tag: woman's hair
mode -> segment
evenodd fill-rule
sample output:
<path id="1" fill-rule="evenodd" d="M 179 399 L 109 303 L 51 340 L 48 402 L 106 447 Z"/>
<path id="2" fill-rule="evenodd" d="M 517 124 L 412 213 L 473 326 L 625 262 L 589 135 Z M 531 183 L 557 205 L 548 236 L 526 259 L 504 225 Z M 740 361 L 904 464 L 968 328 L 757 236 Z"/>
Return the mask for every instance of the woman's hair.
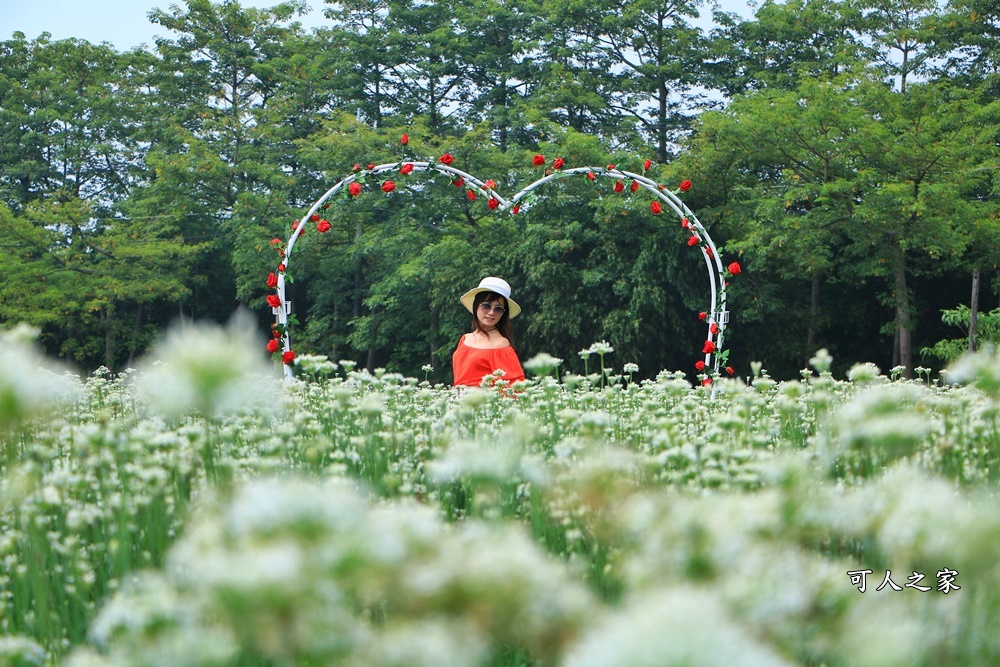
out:
<path id="1" fill-rule="evenodd" d="M 510 342 L 511 346 L 514 346 L 513 329 L 510 322 L 508 301 L 504 296 L 494 292 L 487 291 L 478 293 L 474 296 L 472 319 L 472 331 L 483 331 L 477 315 L 480 304 L 484 302 L 491 302 L 498 299 L 502 299 L 505 307 L 505 311 L 498 322 L 496 328 L 499 333 Z"/>

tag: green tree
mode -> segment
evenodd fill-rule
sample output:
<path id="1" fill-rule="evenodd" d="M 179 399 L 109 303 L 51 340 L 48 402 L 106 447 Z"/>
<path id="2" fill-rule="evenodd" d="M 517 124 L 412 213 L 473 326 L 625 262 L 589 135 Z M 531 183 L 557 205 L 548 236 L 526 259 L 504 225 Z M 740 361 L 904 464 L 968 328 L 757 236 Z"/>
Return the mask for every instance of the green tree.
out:
<path id="1" fill-rule="evenodd" d="M 50 41 L 47 34 L 29 42 L 16 32 L 15 38 L 0 44 L 0 197 L 15 209 L 50 196 L 57 191 L 87 200 L 105 210 L 128 195 L 137 175 L 142 152 L 136 137 L 137 126 L 130 111 L 137 104 L 138 74 L 129 55 L 119 54 L 106 45 L 96 46 L 81 40 Z"/>
<path id="2" fill-rule="evenodd" d="M 5 207 L 0 207 L 0 231 L 10 244 L 7 276 L 0 291 L 0 319 L 7 322 L 24 321 L 42 328 L 46 343 L 67 359 L 91 367 L 102 364 L 110 368 L 120 368 L 126 360 L 149 346 L 156 331 L 141 315 L 143 308 L 159 301 L 175 302 L 187 295 L 177 267 L 186 265 L 199 248 L 183 242 L 176 227 L 159 219 L 138 222 L 121 219 L 94 219 L 87 203 L 69 194 L 30 204 L 23 215 L 14 215 Z"/>
<path id="3" fill-rule="evenodd" d="M 169 12 L 154 9 L 149 19 L 176 34 L 156 41 L 160 61 L 150 74 L 152 116 L 146 119 L 146 137 L 153 145 L 148 157 L 149 184 L 132 196 L 132 206 L 171 217 L 181 223 L 185 239 L 210 242 L 210 248 L 193 271 L 193 293 L 202 297 L 189 304 L 191 315 L 226 318 L 238 299 L 260 298 L 260 275 L 266 268 L 264 246 L 293 209 L 303 178 L 312 186 L 312 175 L 300 175 L 293 143 L 318 127 L 318 117 L 331 103 L 319 79 L 319 93 L 307 92 L 308 75 L 317 71 L 306 62 L 312 42 L 302 39 L 300 25 L 292 20 L 306 11 L 306 3 L 296 0 L 265 9 L 243 8 L 235 0 L 213 3 L 208 0 L 187 0 L 184 7 L 172 5 Z"/>
<path id="4" fill-rule="evenodd" d="M 862 26 L 862 12 L 854 2 L 830 2 L 826 0 L 789 0 L 782 2 L 767 0 L 757 9 L 753 18 L 745 20 L 726 19 L 713 36 L 712 44 L 717 55 L 715 62 L 709 64 L 714 86 L 729 96 L 764 89 L 794 89 L 802 78 L 832 79 L 857 63 L 868 62 L 874 54 L 863 42 L 859 32 Z"/>
<path id="5" fill-rule="evenodd" d="M 348 2 L 325 0 L 331 7 L 324 10 L 325 15 L 335 23 L 327 37 L 331 46 L 339 51 L 342 57 L 338 61 L 335 71 L 334 87 L 346 108 L 377 128 L 383 125 L 385 116 L 396 111 L 400 92 L 393 70 L 404 62 L 404 53 L 386 46 L 400 42 L 387 22 L 391 3 L 387 0 L 352 0 Z"/>
<path id="6" fill-rule="evenodd" d="M 687 0 L 616 0 L 596 5 L 589 3 L 553 3 L 550 13 L 561 11 L 575 20 L 574 30 L 581 44 L 590 48 L 607 68 L 599 90 L 606 104 L 621 124 L 630 123 L 654 146 L 658 161 L 666 162 L 671 155 L 673 143 L 679 139 L 688 126 L 687 116 L 696 109 L 696 88 L 705 81 L 704 57 L 708 50 L 708 44 L 701 30 L 689 22 L 698 16 L 698 2 Z"/>
<path id="7" fill-rule="evenodd" d="M 727 247 L 748 254 L 752 266 L 772 271 L 783 280 L 809 279 L 814 298 L 820 286 L 836 281 L 877 281 L 883 285 L 878 303 L 893 313 L 886 332 L 894 335 L 892 363 L 912 368 L 912 338 L 918 301 L 914 278 L 941 276 L 959 266 L 977 226 L 993 205 L 972 195 L 990 173 L 979 168 L 995 156 L 990 108 L 982 105 L 974 94 L 943 83 L 910 84 L 904 94 L 870 78 L 842 76 L 831 83 L 802 80 L 793 92 L 752 94 L 735 100 L 725 113 L 706 114 L 693 153 L 703 155 L 700 167 L 707 176 L 718 173 L 727 179 L 729 196 L 716 205 L 715 213 L 726 220 Z M 810 310 L 819 309 L 815 298 L 811 299 Z"/>

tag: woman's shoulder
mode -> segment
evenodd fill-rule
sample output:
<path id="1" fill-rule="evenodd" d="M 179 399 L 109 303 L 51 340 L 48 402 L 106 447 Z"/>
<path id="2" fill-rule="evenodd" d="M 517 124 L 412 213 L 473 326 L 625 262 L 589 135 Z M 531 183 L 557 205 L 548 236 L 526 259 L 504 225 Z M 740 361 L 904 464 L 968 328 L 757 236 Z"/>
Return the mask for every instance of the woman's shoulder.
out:
<path id="1" fill-rule="evenodd" d="M 501 337 L 499 341 L 490 340 L 486 341 L 479 340 L 472 332 L 463 335 L 458 344 L 477 350 L 492 351 L 510 349 L 511 347 L 510 342 L 506 339 Z"/>

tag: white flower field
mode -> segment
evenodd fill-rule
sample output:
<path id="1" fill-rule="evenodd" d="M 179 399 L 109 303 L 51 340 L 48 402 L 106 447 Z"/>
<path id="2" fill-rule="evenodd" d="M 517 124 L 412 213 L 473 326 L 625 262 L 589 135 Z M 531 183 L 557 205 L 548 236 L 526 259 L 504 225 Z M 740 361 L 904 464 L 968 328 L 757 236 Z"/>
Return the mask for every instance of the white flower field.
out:
<path id="1" fill-rule="evenodd" d="M 798 381 L 775 382 L 756 363 L 746 376 L 694 387 L 678 372 L 632 383 L 635 368 L 605 351 L 597 375 L 556 378 L 556 360 L 546 355 L 524 365 L 537 373 L 510 399 L 495 389 L 461 391 L 382 371 L 371 374 L 315 358 L 299 358 L 299 380 L 283 383 L 242 327 L 174 330 L 140 369 L 112 376 L 104 368 L 84 379 L 55 369 L 32 350 L 29 331 L 10 332 L 0 342 L 0 665 L 345 665 L 353 667 L 608 667 L 756 665 L 1000 665 L 1000 535 L 1000 359 L 989 351 L 967 358 L 942 378 L 906 380 L 862 364 L 840 379 L 829 374 L 830 358 L 820 353 Z"/>

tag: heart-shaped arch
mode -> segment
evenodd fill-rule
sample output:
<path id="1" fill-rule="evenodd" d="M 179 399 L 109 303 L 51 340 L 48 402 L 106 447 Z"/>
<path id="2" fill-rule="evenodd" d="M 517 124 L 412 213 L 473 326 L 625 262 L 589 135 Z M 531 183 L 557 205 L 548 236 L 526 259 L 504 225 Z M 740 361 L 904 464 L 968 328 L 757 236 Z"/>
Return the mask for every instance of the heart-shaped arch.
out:
<path id="1" fill-rule="evenodd" d="M 705 359 L 698 364 L 704 372 L 712 368 L 712 374 L 706 373 L 705 384 L 711 383 L 712 375 L 717 376 L 727 355 L 723 348 L 724 332 L 729 320 L 726 292 L 728 278 L 739 271 L 738 264 L 734 263 L 725 268 L 716 247 L 707 230 L 676 194 L 645 175 L 620 169 L 614 166 L 563 168 L 561 159 L 542 177 L 529 184 L 507 200 L 496 191 L 494 182 L 482 180 L 451 165 L 451 155 L 444 155 L 438 162 L 418 161 L 401 161 L 371 166 L 367 169 L 358 169 L 338 182 L 315 201 L 285 243 L 275 238 L 271 243 L 281 259 L 276 271 L 268 276 L 268 287 L 275 291 L 266 298 L 277 320 L 274 326 L 275 337 L 269 346 L 270 352 L 282 354 L 286 379 L 293 376 L 291 366 L 294 359 L 288 318 L 292 311 L 291 302 L 285 298 L 285 273 L 289 266 L 294 246 L 305 227 L 305 221 L 316 221 L 319 226 L 327 221 L 318 219 L 318 212 L 328 200 L 346 187 L 355 195 L 361 179 L 367 176 L 398 172 L 405 174 L 420 171 L 433 171 L 446 175 L 453 181 L 460 179 L 469 191 L 487 198 L 489 209 L 501 212 L 519 213 L 526 197 L 544 184 L 575 175 L 584 175 L 592 180 L 602 177 L 631 182 L 630 191 L 645 189 L 655 196 L 651 205 L 654 213 L 662 213 L 664 204 L 680 218 L 682 227 L 690 232 L 687 245 L 698 248 L 704 259 L 710 286 L 710 300 L 705 311 L 698 316 L 706 322 L 708 332 L 702 350 Z"/>

